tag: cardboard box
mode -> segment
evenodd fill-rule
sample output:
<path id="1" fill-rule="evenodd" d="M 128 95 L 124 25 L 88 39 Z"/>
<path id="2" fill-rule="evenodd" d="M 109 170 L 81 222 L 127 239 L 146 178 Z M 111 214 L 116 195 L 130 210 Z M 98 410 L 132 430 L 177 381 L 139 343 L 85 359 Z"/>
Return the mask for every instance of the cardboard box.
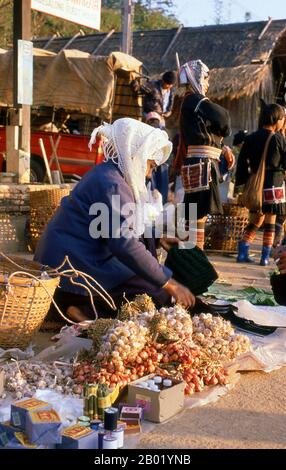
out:
<path id="1" fill-rule="evenodd" d="M 5 447 L 8 442 L 12 439 L 14 438 L 16 432 L 19 432 L 20 430 L 19 428 L 13 427 L 9 420 L 4 422 L 0 422 L 0 447 Z"/>
<path id="2" fill-rule="evenodd" d="M 38 445 L 32 444 L 30 443 L 26 435 L 22 432 L 16 432 L 14 437 L 9 441 L 5 447 L 5 449 L 36 449 Z"/>
<path id="3" fill-rule="evenodd" d="M 61 433 L 62 424 L 59 416 L 53 408 L 49 410 L 45 410 L 31 411 L 27 414 L 26 421 L 26 433 L 30 442 L 32 443 L 48 445 L 49 444 L 57 444 L 61 443 L 62 438 Z"/>
<path id="4" fill-rule="evenodd" d="M 49 403 L 39 400 L 35 398 L 29 398 L 13 403 L 11 406 L 11 417 L 10 421 L 13 426 L 25 431 L 26 425 L 26 416 L 29 411 L 46 410 L 52 409 Z"/>
<path id="5" fill-rule="evenodd" d="M 72 426 L 65 428 L 62 434 L 62 443 L 57 445 L 57 448 L 68 449 L 98 449 L 98 433 L 88 427 L 82 426 L 77 424 Z"/>
<path id="6" fill-rule="evenodd" d="M 137 385 L 155 376 L 152 373 L 151 375 L 141 378 L 133 382 L 128 385 L 128 404 L 143 407 L 143 419 L 153 422 L 163 422 L 179 413 L 184 408 L 184 394 L 185 382 L 172 379 L 173 385 L 172 387 L 164 389 L 160 391 L 153 391 L 149 389 L 138 387 Z"/>
<path id="7" fill-rule="evenodd" d="M 123 423 L 126 425 L 125 426 L 124 430 L 126 434 L 136 434 L 141 432 L 141 420 L 143 415 L 143 411 L 141 407 L 125 405 L 122 405 L 120 409 L 120 421 L 118 421 L 118 426 L 122 425 L 119 423 Z"/>

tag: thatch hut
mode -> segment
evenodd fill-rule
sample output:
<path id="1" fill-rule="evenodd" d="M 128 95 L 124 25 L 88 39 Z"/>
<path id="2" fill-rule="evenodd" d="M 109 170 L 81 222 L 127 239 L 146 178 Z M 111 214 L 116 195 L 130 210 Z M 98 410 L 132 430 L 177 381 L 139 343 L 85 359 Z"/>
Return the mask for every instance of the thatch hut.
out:
<path id="1" fill-rule="evenodd" d="M 270 20 L 263 22 L 248 22 L 235 24 L 217 25 L 199 27 L 149 31 L 138 31 L 133 33 L 133 55 L 143 63 L 146 72 L 150 76 L 160 73 L 167 69 L 176 69 L 175 52 L 178 52 L 181 63 L 198 58 L 204 61 L 211 69 L 211 86 L 209 92 L 210 98 L 226 106 L 230 111 L 232 119 L 233 130 L 240 128 L 246 128 L 252 130 L 256 127 L 260 96 L 269 101 L 274 100 L 280 102 L 284 101 L 286 75 L 286 20 Z M 96 34 L 69 38 L 39 39 L 34 41 L 36 46 L 57 52 L 66 47 L 103 55 L 107 55 L 112 51 L 120 50 L 121 44 L 121 33 L 108 34 L 100 33 Z"/>

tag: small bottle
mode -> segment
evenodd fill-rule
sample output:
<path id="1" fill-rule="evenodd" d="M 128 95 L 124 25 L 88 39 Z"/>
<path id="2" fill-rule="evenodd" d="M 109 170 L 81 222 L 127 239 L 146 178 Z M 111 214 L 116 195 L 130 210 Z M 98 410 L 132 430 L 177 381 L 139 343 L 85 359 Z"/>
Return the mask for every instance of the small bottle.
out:
<path id="1" fill-rule="evenodd" d="M 155 375 L 154 380 L 155 385 L 157 385 L 160 391 L 161 390 L 163 389 L 163 380 L 161 376 L 156 376 Z"/>
<path id="2" fill-rule="evenodd" d="M 150 390 L 154 391 L 159 392 L 160 390 L 158 386 L 158 385 L 155 384 L 150 386 Z"/>
<path id="3" fill-rule="evenodd" d="M 148 386 L 148 388 L 152 388 L 150 387 L 156 384 L 155 383 L 153 379 L 149 379 L 147 382 Z"/>
<path id="4" fill-rule="evenodd" d="M 81 416 L 77 418 L 77 423 L 83 426 L 88 427 L 90 426 L 90 418 L 87 416 Z"/>
<path id="5" fill-rule="evenodd" d="M 153 382 L 157 385 L 160 385 L 162 382 L 162 377 L 160 376 L 155 376 L 153 380 L 155 381 Z"/>
<path id="6" fill-rule="evenodd" d="M 172 387 L 173 383 L 172 385 L 172 380 L 168 379 L 164 379 L 163 382 L 163 386 L 164 388 L 168 388 Z"/>
<path id="7" fill-rule="evenodd" d="M 138 384 L 137 383 L 137 387 L 138 387 L 146 389 L 148 388 L 148 383 L 146 382 L 142 382 Z"/>

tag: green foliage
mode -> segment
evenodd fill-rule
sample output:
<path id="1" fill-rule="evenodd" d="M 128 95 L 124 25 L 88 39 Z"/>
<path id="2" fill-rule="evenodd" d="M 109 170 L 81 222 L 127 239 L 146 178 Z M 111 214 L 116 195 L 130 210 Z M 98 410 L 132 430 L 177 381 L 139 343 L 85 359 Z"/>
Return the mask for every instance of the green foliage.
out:
<path id="1" fill-rule="evenodd" d="M 134 17 L 133 30 L 141 30 L 164 29 L 177 27 L 179 23 L 175 16 L 170 13 L 170 8 L 174 7 L 174 0 L 138 0 L 134 2 Z M 77 33 L 80 29 L 87 34 L 95 33 L 96 31 L 70 22 L 35 11 L 32 11 L 31 28 L 33 38 L 44 37 L 49 37 L 58 32 L 62 36 L 72 36 Z M 121 8 L 123 4 L 123 0 L 102 0 L 101 32 L 107 32 L 114 28 L 117 31 L 121 31 Z M 12 46 L 12 35 L 13 1 L 0 0 L 0 47 L 6 48 Z"/>

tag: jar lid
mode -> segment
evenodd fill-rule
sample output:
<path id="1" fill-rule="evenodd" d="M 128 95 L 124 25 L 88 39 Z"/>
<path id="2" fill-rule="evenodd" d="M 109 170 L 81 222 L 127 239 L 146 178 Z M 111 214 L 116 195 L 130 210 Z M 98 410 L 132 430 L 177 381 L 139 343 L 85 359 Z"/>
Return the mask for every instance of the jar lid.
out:
<path id="1" fill-rule="evenodd" d="M 151 387 L 153 385 L 155 385 L 155 383 L 153 379 L 149 379 L 147 382 L 148 386 Z"/>
<path id="2" fill-rule="evenodd" d="M 90 422 L 90 418 L 86 416 L 81 416 L 77 418 L 78 423 L 79 421 L 84 422 Z"/>
<path id="3" fill-rule="evenodd" d="M 155 376 L 154 379 L 154 383 L 157 384 L 161 384 L 162 382 L 162 377 L 160 376 Z"/>
<path id="4" fill-rule="evenodd" d="M 148 383 L 146 382 L 142 382 L 138 384 L 137 383 L 137 387 L 146 388 L 148 388 Z"/>
<path id="5" fill-rule="evenodd" d="M 161 390 L 159 389 L 158 385 L 154 384 L 155 385 L 151 385 L 150 389 L 153 391 L 156 391 L 157 392 Z"/>
<path id="6" fill-rule="evenodd" d="M 164 379 L 163 382 L 163 386 L 167 387 L 171 387 L 172 385 L 172 380 L 168 379 Z"/>

